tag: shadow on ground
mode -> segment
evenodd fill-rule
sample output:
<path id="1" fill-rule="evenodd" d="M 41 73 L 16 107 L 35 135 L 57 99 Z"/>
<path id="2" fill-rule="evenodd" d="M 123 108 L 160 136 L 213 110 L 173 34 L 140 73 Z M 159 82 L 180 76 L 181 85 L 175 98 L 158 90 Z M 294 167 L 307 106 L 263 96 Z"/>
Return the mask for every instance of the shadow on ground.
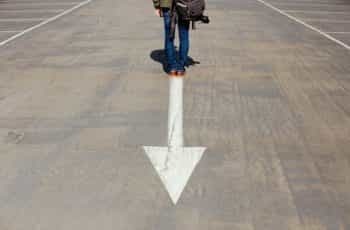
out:
<path id="1" fill-rule="evenodd" d="M 162 64 L 164 72 L 167 72 L 167 63 L 165 53 L 163 49 L 159 50 L 155 50 L 151 52 L 150 56 L 153 60 Z M 196 61 L 191 57 L 189 55 L 187 61 L 185 65 L 187 67 L 195 65 L 201 63 L 198 61 Z M 176 51 L 176 56 L 178 56 L 178 51 Z"/>

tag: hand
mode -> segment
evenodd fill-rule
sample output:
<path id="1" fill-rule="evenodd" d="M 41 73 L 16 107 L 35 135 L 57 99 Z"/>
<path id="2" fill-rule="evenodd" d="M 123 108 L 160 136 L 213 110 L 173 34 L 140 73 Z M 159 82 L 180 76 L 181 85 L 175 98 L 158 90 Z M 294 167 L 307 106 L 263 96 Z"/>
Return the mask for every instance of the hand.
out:
<path id="1" fill-rule="evenodd" d="M 155 13 L 159 18 L 161 15 L 161 10 L 160 9 L 157 9 L 156 8 Z"/>

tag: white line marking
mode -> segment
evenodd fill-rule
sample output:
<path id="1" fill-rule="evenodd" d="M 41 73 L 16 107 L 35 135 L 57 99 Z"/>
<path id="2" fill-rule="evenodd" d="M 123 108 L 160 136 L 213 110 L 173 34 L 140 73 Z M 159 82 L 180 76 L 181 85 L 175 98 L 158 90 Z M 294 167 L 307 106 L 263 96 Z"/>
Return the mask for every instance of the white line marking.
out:
<path id="1" fill-rule="evenodd" d="M 40 21 L 47 20 L 47 18 L 0 18 L 0 22 L 20 22 L 24 21 L 22 22 L 33 21 Z"/>
<path id="2" fill-rule="evenodd" d="M 205 149 L 204 147 L 188 147 L 179 149 L 173 152 L 169 152 L 168 147 L 149 147 L 145 146 L 144 148 L 145 152 L 159 176 L 169 195 L 174 205 L 176 205 L 197 164 L 198 164 L 201 159 Z"/>
<path id="3" fill-rule="evenodd" d="M 316 11 L 310 10 L 284 10 L 284 12 L 289 13 L 308 13 L 325 14 L 349 14 L 349 12 L 339 11 L 324 11 L 314 10 Z"/>
<path id="4" fill-rule="evenodd" d="M 8 43 L 17 38 L 22 36 L 27 33 L 32 31 L 40 27 L 45 25 L 58 19 L 65 15 L 66 15 L 75 10 L 91 2 L 93 0 L 87 0 L 59 14 L 44 21 L 23 31 L 1 42 L 0 41 L 0 46 L 2 46 Z"/>
<path id="5" fill-rule="evenodd" d="M 320 34 L 342 46 L 348 50 L 350 50 L 350 46 L 342 42 L 320 30 L 310 25 L 295 17 L 279 9 L 268 3 L 263 0 L 256 0 L 268 7 L 289 18 L 297 22 L 314 31 L 319 33 Z"/>
<path id="6" fill-rule="evenodd" d="M 0 9 L 0 13 L 59 13 L 65 10 L 66 9 L 38 9 L 40 10 L 36 9 L 27 9 L 17 10 L 13 9 L 3 10 Z"/>
<path id="7" fill-rule="evenodd" d="M 79 4 L 79 2 L 29 2 L 27 3 L 23 2 L 19 3 L 13 2 L 4 2 L 6 3 L 1 3 L 0 7 L 1 6 L 7 6 L 18 5 L 23 6 L 21 5 L 26 5 L 33 6 L 31 5 L 37 6 L 41 6 L 58 5 L 72 5 Z"/>
<path id="8" fill-rule="evenodd" d="M 338 2 L 340 1 L 336 2 L 331 0 L 322 1 L 308 0 L 293 0 L 293 2 L 304 2 L 317 3 L 321 4 L 324 3 L 328 4 L 327 3 L 344 4 L 344 2 Z M 284 3 L 285 1 L 286 3 L 290 2 L 289 0 L 283 1 L 278 1 L 274 0 L 270 2 L 272 4 L 278 2 Z"/>
<path id="9" fill-rule="evenodd" d="M 269 3 L 274 5 L 293 6 L 302 6 L 300 5 L 307 6 L 327 6 L 325 7 L 331 6 L 348 7 L 350 6 L 348 5 L 335 4 L 331 4 L 321 3 L 323 4 L 318 3 L 314 3 L 308 2 L 310 3 L 298 2 L 292 2 L 294 3 L 289 2 L 281 3 L 283 2 L 275 3 L 271 2 Z"/>
<path id="10" fill-rule="evenodd" d="M 325 33 L 332 34 L 350 34 L 350 32 L 327 32 Z"/>
<path id="11" fill-rule="evenodd" d="M 7 31 L 0 31 L 0 33 L 17 33 L 22 31 L 13 30 L 9 30 Z"/>
<path id="12" fill-rule="evenodd" d="M 170 94 L 169 99 L 168 122 L 168 146 L 171 148 L 183 147 L 183 77 L 175 78 L 177 77 L 170 77 Z"/>
<path id="13" fill-rule="evenodd" d="M 313 22 L 322 22 L 337 23 L 350 23 L 350 20 L 339 20 L 323 19 L 316 19 L 304 18 L 300 18 L 303 20 Z"/>
<path id="14" fill-rule="evenodd" d="M 169 195 L 174 205 L 176 205 L 193 171 L 200 160 L 205 150 L 205 147 L 183 147 L 183 78 L 171 77 L 169 81 L 170 85 L 169 100 L 168 123 L 168 147 L 150 147 L 144 146 L 145 152 L 157 172 Z"/>
<path id="15" fill-rule="evenodd" d="M 319 3 L 333 3 L 336 1 L 328 0 L 323 1 L 307 0 L 295 0 L 292 2 L 311 2 L 316 3 L 314 2 Z M 284 1 L 279 1 L 282 2 L 291 2 L 288 0 Z M 335 3 L 339 3 L 343 4 L 345 2 L 343 1 L 342 3 L 338 1 L 338 2 Z"/>

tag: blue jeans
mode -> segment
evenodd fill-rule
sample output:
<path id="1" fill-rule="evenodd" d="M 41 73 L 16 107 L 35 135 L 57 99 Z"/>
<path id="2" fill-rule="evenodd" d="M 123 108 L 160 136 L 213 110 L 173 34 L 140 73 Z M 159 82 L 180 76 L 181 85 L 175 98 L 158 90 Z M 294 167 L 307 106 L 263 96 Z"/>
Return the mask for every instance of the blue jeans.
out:
<path id="1" fill-rule="evenodd" d="M 185 65 L 187 60 L 189 48 L 189 29 L 190 21 L 184 21 L 180 19 L 178 20 L 179 40 L 179 53 L 178 62 L 176 56 L 176 52 L 174 44 L 174 38 L 171 38 L 170 33 L 171 35 L 171 20 L 170 13 L 169 9 L 162 9 L 164 19 L 165 39 L 165 50 L 167 61 L 168 67 L 168 71 L 174 70 L 181 71 L 185 71 Z"/>

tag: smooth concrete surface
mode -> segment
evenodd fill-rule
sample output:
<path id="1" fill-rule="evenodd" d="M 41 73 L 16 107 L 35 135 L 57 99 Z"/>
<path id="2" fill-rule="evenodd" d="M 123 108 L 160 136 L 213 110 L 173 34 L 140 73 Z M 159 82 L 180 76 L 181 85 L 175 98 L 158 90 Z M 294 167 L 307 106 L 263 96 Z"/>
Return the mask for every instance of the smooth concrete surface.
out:
<path id="1" fill-rule="evenodd" d="M 0 47 L 0 230 L 212 230 L 349 230 L 350 224 L 350 51 L 254 0 L 208 0 L 208 12 L 213 22 L 209 25 L 198 25 L 198 30 L 191 32 L 191 58 L 201 63 L 189 68 L 184 83 L 184 142 L 189 146 L 206 146 L 207 150 L 195 169 L 176 206 L 173 205 L 160 179 L 141 146 L 167 146 L 168 78 L 162 69 L 162 53 L 156 52 L 163 48 L 163 22 L 155 16 L 150 1 L 95 0 L 78 10 Z M 350 4 L 347 0 L 309 0 L 308 3 Z M 318 7 L 286 6 L 282 9 L 326 10 Z M 0 10 L 25 8 L 8 4 L 0 6 Z M 327 10 L 346 10 L 350 7 L 330 6 Z M 10 30 L 12 25 L 0 23 L 0 27 Z M 350 24 L 334 27 L 350 30 Z M 58 9 L 53 4 L 45 9 Z M 344 43 L 350 37 L 343 35 Z M 27 9 L 42 9 L 32 6 Z M 21 2 L 35 0 L 13 0 Z M 325 23 L 323 29 L 331 26 Z M 17 23 L 19 28 L 25 24 Z"/>

